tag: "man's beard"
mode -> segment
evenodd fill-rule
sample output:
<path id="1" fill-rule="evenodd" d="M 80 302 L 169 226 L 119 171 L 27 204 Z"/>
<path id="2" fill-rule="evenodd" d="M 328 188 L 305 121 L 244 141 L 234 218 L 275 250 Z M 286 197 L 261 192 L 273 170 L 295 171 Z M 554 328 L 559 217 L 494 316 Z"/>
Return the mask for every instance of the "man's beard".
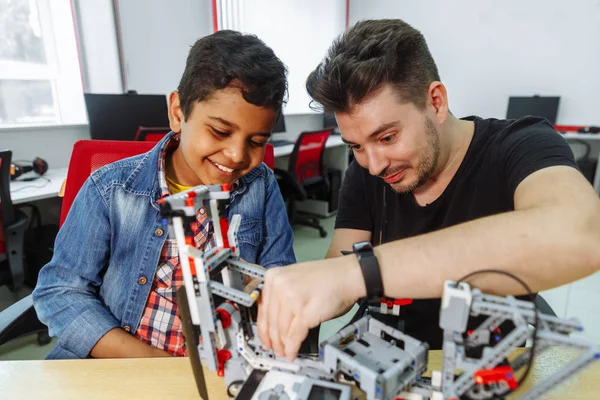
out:
<path id="1" fill-rule="evenodd" d="M 414 181 L 405 183 L 401 181 L 396 183 L 390 184 L 391 188 L 396 192 L 402 194 L 411 192 L 424 184 L 429 180 L 436 170 L 440 154 L 440 147 L 439 138 L 434 123 L 427 117 L 425 121 L 426 149 L 422 154 L 415 169 L 417 177 Z M 396 170 L 387 170 L 382 173 L 381 176 L 389 176 L 400 171 L 405 168 L 401 166 Z"/>

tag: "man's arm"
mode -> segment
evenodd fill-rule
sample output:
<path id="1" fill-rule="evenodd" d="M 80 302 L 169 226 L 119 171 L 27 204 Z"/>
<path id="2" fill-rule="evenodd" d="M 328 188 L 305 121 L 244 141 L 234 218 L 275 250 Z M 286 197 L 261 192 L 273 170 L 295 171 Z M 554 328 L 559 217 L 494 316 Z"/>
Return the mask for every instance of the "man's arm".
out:
<path id="1" fill-rule="evenodd" d="M 433 298 L 441 296 L 444 281 L 459 279 L 466 274 L 483 269 L 497 269 L 513 273 L 529 284 L 533 291 L 539 291 L 567 283 L 591 274 L 600 268 L 600 200 L 589 184 L 578 171 L 570 167 L 556 166 L 542 169 L 531 174 L 520 183 L 515 192 L 515 211 L 479 219 L 427 234 L 382 245 L 375 248 L 381 269 L 385 293 L 388 297 Z M 277 353 L 293 359 L 309 328 L 333 317 L 366 293 L 364 282 L 357 259 L 354 255 L 301 264 L 282 270 L 268 271 L 258 323 L 261 340 L 268 347 L 273 347 Z M 523 289 L 510 279 L 488 274 L 483 274 L 468 281 L 483 291 L 502 295 L 523 293 Z"/>
<path id="2" fill-rule="evenodd" d="M 370 241 L 371 237 L 371 233 L 368 231 L 353 229 L 344 229 L 340 228 L 334 230 L 333 238 L 325 258 L 334 258 L 342 255 L 341 250 L 352 251 L 352 245 L 358 242 L 365 241 Z"/>
<path id="3" fill-rule="evenodd" d="M 386 295 L 393 297 L 409 297 L 418 298 L 441 297 L 444 280 L 458 279 L 469 273 L 484 269 L 497 269 L 513 273 L 525 281 L 535 292 L 554 287 L 576 280 L 596 272 L 600 267 L 600 202 L 597 195 L 579 172 L 571 167 L 557 166 L 543 169 L 531 174 L 520 183 L 515 192 L 515 211 L 479 219 L 428 234 L 380 246 L 375 251 L 382 265 L 382 275 Z M 501 295 L 514 294 L 523 294 L 523 288 L 510 279 L 488 274 L 482 274 L 469 281 L 483 291 Z M 410 268 L 417 264 L 420 268 Z"/>

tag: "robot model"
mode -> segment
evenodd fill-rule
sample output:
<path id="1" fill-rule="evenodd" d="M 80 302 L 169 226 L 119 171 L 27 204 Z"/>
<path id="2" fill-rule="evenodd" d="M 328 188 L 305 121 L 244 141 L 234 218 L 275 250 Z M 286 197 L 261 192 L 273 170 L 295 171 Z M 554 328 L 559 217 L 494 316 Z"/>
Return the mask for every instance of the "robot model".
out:
<path id="1" fill-rule="evenodd" d="M 440 315 L 440 326 L 444 332 L 442 371 L 433 371 L 431 378 L 423 377 L 428 365 L 428 345 L 369 316 L 363 317 L 320 344 L 318 354 L 300 356 L 292 363 L 263 348 L 258 338 L 254 315 L 257 299 L 260 295 L 261 285 L 249 293 L 244 290 L 244 276 L 264 281 L 265 271 L 240 259 L 237 237 L 241 216 L 235 215 L 229 221 L 226 213 L 230 195 L 228 185 L 201 186 L 164 198 L 160 202 L 161 214 L 177 242 L 184 282 L 177 295 L 188 351 L 200 397 L 208 399 L 202 363 L 223 378 L 229 395 L 240 400 L 348 400 L 358 398 L 389 400 L 501 399 L 517 387 L 516 374 L 531 363 L 531 358 L 553 346 L 562 345 L 580 350 L 580 356 L 522 395 L 521 399 L 537 399 L 600 357 L 597 346 L 567 335 L 582 328 L 576 319 L 567 320 L 538 313 L 533 303 L 509 297 L 487 295 L 463 282 L 446 282 Z M 196 211 L 203 206 L 213 224 L 215 246 L 206 252 L 195 249 L 191 226 L 196 223 Z M 533 351 L 525 351 L 508 363 L 507 355 L 530 339 L 534 341 Z M 399 301 L 387 300 L 382 302 L 382 312 L 395 313 L 395 307 L 410 303 L 406 298 Z M 473 331 L 467 331 L 469 316 L 486 316 L 486 320 Z M 516 327 L 504 337 L 500 337 L 498 328 L 504 321 L 511 321 Z"/>

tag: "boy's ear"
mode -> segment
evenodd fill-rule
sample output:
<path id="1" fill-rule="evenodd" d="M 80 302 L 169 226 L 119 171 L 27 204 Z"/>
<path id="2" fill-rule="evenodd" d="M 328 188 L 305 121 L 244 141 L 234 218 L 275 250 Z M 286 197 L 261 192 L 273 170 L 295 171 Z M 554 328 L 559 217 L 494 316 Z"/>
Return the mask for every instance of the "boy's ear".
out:
<path id="1" fill-rule="evenodd" d="M 183 111 L 180 104 L 180 99 L 178 91 L 172 91 L 169 96 L 169 102 L 168 113 L 170 128 L 173 132 L 180 133 L 182 124 L 184 122 L 184 118 Z"/>

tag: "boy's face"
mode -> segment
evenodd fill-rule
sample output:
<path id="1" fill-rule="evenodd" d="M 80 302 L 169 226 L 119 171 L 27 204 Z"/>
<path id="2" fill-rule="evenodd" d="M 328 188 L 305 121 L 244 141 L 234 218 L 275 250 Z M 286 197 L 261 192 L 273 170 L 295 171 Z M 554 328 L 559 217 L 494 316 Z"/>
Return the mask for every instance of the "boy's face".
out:
<path id="1" fill-rule="evenodd" d="M 181 132 L 180 145 L 173 156 L 173 165 L 180 184 L 189 186 L 227 183 L 231 184 L 257 166 L 262 162 L 266 144 L 277 117 L 276 111 L 251 104 L 245 101 L 239 89 L 235 88 L 227 88 L 215 92 L 203 101 L 194 103 L 189 117 L 185 121 L 177 92 L 171 93 L 169 100 L 169 116 L 171 129 L 175 132 Z"/>

